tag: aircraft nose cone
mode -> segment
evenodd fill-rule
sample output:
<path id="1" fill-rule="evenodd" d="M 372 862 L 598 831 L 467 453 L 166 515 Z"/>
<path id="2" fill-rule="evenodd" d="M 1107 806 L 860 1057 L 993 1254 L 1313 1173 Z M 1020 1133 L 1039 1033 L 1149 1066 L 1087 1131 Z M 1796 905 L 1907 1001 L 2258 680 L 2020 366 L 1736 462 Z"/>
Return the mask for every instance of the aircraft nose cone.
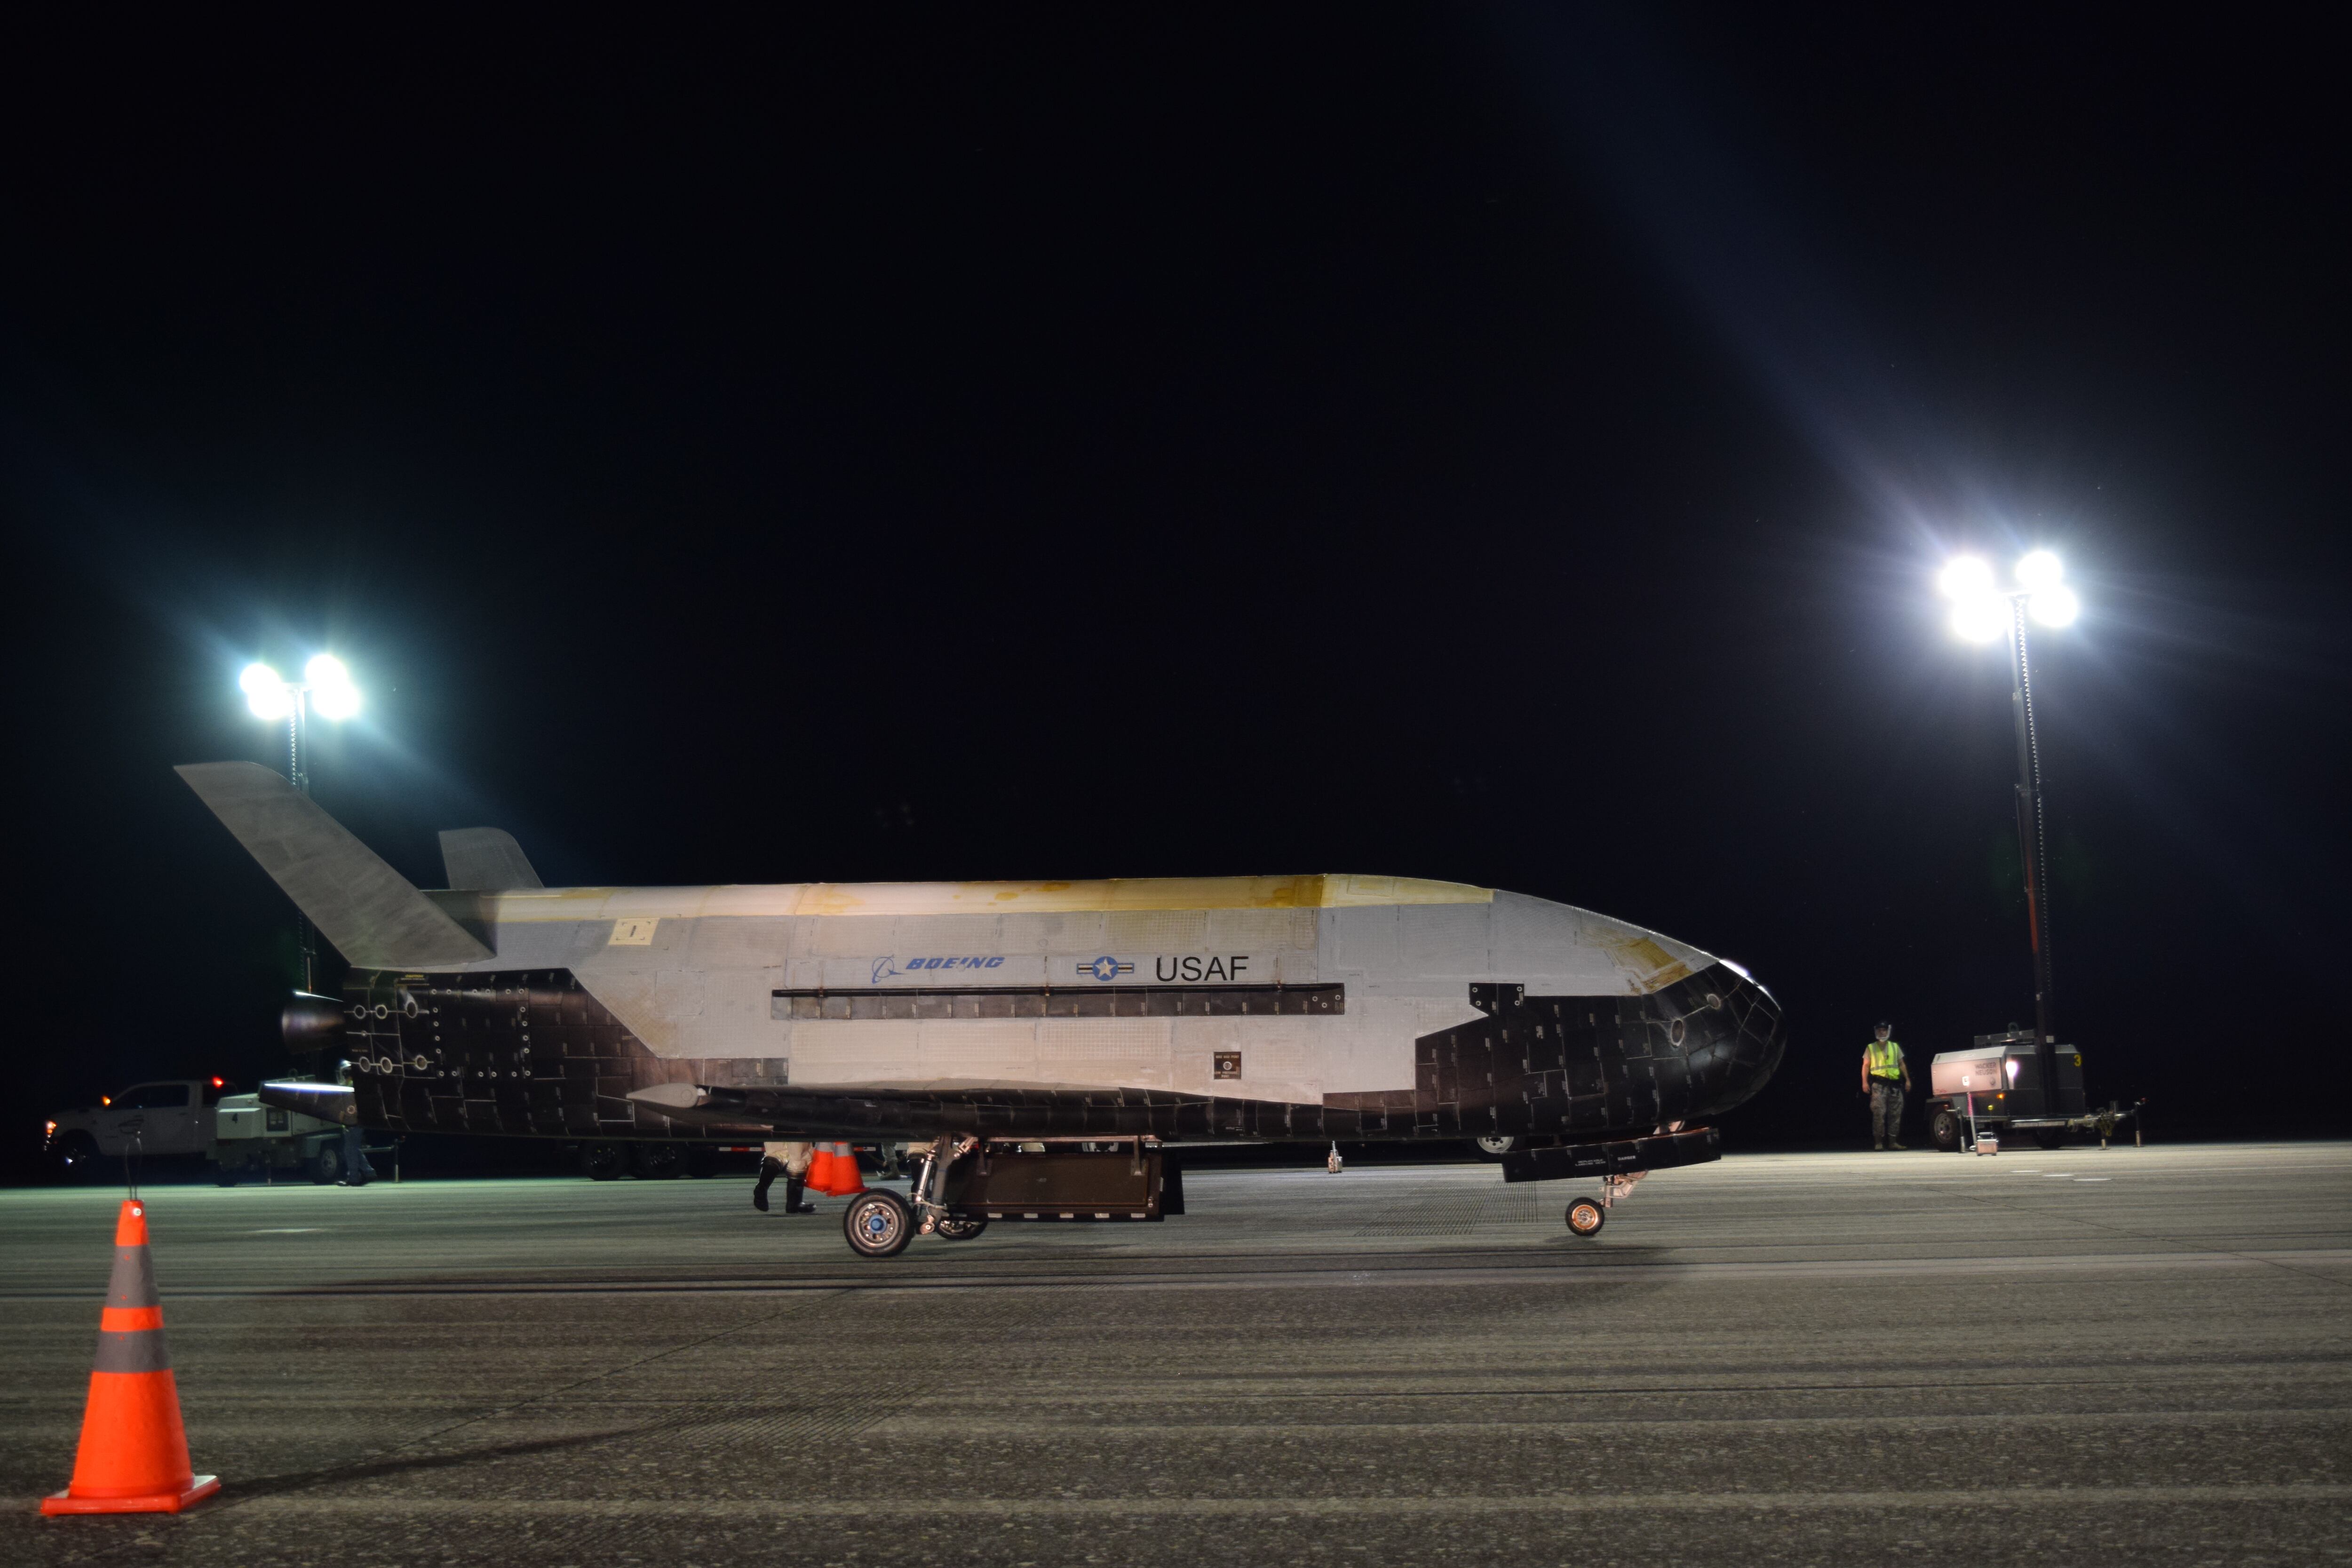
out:
<path id="1" fill-rule="evenodd" d="M 1727 965 L 1717 963 L 1683 984 L 1698 1005 L 1687 1016 L 1694 1026 L 1687 1054 L 1694 1099 L 1692 1115 L 1702 1118 L 1717 1117 L 1749 1099 L 1767 1083 L 1782 1060 L 1788 1039 L 1781 1007 L 1761 985 Z"/>

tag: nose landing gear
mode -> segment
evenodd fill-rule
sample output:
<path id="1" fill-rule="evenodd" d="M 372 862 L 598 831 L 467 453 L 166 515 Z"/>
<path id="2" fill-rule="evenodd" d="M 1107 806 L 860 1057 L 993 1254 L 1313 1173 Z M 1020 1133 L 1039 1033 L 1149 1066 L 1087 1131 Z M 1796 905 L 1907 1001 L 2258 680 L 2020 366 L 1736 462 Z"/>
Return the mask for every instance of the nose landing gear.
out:
<path id="1" fill-rule="evenodd" d="M 1607 1211 L 1616 1204 L 1630 1197 L 1633 1185 L 1648 1173 L 1646 1170 L 1607 1175 L 1602 1178 L 1601 1193 L 1597 1199 L 1578 1199 L 1568 1206 L 1566 1220 L 1569 1229 L 1579 1237 L 1589 1239 L 1598 1234 L 1605 1223 Z"/>

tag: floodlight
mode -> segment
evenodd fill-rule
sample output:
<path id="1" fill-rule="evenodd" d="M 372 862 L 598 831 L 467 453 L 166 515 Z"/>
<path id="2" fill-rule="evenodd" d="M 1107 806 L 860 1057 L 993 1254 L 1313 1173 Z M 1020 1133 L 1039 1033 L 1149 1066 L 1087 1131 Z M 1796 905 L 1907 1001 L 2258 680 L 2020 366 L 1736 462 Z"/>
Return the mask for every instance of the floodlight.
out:
<path id="1" fill-rule="evenodd" d="M 239 686 L 247 694 L 249 708 L 256 717 L 268 721 L 275 721 L 287 717 L 292 709 L 293 694 L 271 666 L 257 662 L 247 667 L 240 674 Z"/>
<path id="2" fill-rule="evenodd" d="M 1949 624 L 1955 635 L 1971 643 L 1988 643 L 2000 637 L 2008 626 L 2009 616 L 2007 602 L 1998 595 L 1981 595 L 1962 600 L 1952 612 Z"/>
<path id="3" fill-rule="evenodd" d="M 1960 556 L 1950 559 L 1938 576 L 1938 588 L 1946 597 L 1963 604 L 1992 595 L 1995 591 L 1994 574 L 1990 565 L 1981 557 Z"/>
<path id="4" fill-rule="evenodd" d="M 2080 609 L 2079 598 L 2071 588 L 2061 584 L 2036 590 L 2028 600 L 2028 611 L 2036 621 L 2053 627 L 2065 626 L 2075 620 Z"/>
<path id="5" fill-rule="evenodd" d="M 2037 550 L 2027 554 L 2017 563 L 2015 572 L 2017 581 L 2029 591 L 2039 592 L 2057 587 L 2063 576 L 2063 565 L 2055 554 L 2046 550 Z"/>
<path id="6" fill-rule="evenodd" d="M 332 721 L 347 719 L 356 714 L 361 705 L 361 695 L 352 681 L 349 671 L 340 659 L 330 654 L 321 653 L 311 658 L 306 664 L 305 674 L 313 706 L 320 717 Z"/>
<path id="7" fill-rule="evenodd" d="M 347 682 L 335 684 L 314 686 L 311 694 L 313 705 L 320 717 L 332 721 L 350 719 L 359 711 L 362 700 L 358 689 Z"/>

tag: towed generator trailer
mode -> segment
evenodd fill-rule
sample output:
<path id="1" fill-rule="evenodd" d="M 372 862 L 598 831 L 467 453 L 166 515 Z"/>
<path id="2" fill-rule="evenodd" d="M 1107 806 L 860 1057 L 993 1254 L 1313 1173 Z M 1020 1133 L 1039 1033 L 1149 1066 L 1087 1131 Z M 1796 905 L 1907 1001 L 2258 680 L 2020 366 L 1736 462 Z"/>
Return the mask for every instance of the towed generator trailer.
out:
<path id="1" fill-rule="evenodd" d="M 2104 1147 L 2126 1121 L 2131 1123 L 2136 1145 L 2141 1142 L 2140 1120 L 2145 1100 L 2126 1107 L 2114 1100 L 2103 1110 L 2087 1109 L 2084 1091 L 2082 1053 L 2069 1046 L 2056 1047 L 2056 1103 L 2045 1106 L 2039 1086 L 2032 1032 L 2014 1029 L 1976 1037 L 1971 1049 L 1937 1054 L 1931 1063 L 1931 1091 L 1927 1102 L 1931 1141 L 1942 1152 L 1958 1152 L 1983 1142 L 1993 1147 L 2011 1133 L 2031 1137 L 2043 1149 L 2056 1149 L 2070 1131 L 2096 1135 Z"/>

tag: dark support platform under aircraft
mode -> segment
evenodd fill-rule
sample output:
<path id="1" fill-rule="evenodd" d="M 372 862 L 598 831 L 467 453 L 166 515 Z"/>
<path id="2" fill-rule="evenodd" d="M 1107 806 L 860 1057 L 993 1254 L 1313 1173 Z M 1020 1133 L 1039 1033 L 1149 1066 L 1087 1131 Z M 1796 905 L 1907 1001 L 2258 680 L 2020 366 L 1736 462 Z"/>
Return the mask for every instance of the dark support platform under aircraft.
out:
<path id="1" fill-rule="evenodd" d="M 1517 1149 L 1505 1153 L 1500 1161 L 1505 1182 L 1513 1183 L 1622 1174 L 1701 1163 L 1720 1159 L 1720 1137 L 1717 1130 L 1709 1126 L 1625 1141 Z"/>

